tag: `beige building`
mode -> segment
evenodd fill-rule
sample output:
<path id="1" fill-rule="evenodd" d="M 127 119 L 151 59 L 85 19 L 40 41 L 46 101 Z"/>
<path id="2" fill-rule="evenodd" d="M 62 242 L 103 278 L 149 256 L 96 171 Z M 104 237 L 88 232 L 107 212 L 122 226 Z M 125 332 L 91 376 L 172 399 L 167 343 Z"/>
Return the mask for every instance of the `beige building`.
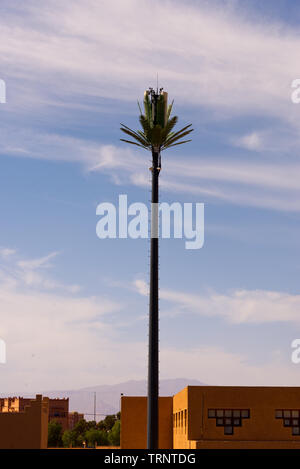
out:
<path id="1" fill-rule="evenodd" d="M 40 395 L 36 395 L 36 399 L 29 400 L 29 402 L 22 411 L 14 412 L 0 412 L 0 449 L 46 449 L 48 440 L 48 422 L 49 400 L 48 398 L 44 398 Z"/>
<path id="2" fill-rule="evenodd" d="M 68 427 L 71 431 L 77 423 L 81 420 L 84 419 L 84 414 L 76 412 L 69 412 L 68 417 Z"/>
<path id="3" fill-rule="evenodd" d="M 288 449 L 292 448 L 300 449 L 300 387 L 233 387 L 211 386 L 188 386 L 172 397 L 160 397 L 159 402 L 159 449 L 220 449 L 227 448 L 234 449 L 277 448 Z M 147 406 L 147 397 L 127 397 L 123 396 L 121 402 L 121 448 L 127 449 L 146 448 Z"/>
<path id="4" fill-rule="evenodd" d="M 57 421 L 62 425 L 63 431 L 68 429 L 69 400 L 68 398 L 66 399 L 49 399 L 49 414 L 48 418 L 49 422 L 53 420 Z M 24 412 L 25 408 L 29 405 L 32 399 L 28 398 L 18 397 L 9 397 L 3 399 L 3 404 L 1 410 L 2 413 L 11 413 Z"/>
<path id="5" fill-rule="evenodd" d="M 55 399 L 49 399 L 49 422 L 54 420 L 61 424 L 62 426 L 63 431 L 67 430 L 69 427 L 69 398 L 64 399 L 60 399 L 59 398 Z"/>
<path id="6" fill-rule="evenodd" d="M 121 438 L 120 445 L 122 449 L 143 449 L 147 447 L 147 397 L 129 397 L 121 396 Z M 173 434 L 172 423 L 173 401 L 173 397 L 159 397 L 159 449 L 168 449 L 173 447 Z"/>

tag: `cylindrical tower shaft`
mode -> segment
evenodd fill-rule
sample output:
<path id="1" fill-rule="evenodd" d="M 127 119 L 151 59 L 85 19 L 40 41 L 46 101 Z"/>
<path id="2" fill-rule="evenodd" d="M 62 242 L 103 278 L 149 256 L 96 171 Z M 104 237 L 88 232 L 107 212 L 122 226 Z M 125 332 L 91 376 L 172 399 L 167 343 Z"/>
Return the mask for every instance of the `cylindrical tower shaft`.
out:
<path id="1" fill-rule="evenodd" d="M 159 194 L 159 174 L 160 170 L 158 166 L 159 162 L 159 151 L 152 150 L 152 193 L 151 216 L 151 242 L 150 265 L 150 290 L 149 313 L 149 328 L 148 381 L 148 394 L 147 449 L 158 449 L 158 409 L 159 387 L 159 292 L 159 245 L 158 220 L 159 214 L 158 210 Z"/>

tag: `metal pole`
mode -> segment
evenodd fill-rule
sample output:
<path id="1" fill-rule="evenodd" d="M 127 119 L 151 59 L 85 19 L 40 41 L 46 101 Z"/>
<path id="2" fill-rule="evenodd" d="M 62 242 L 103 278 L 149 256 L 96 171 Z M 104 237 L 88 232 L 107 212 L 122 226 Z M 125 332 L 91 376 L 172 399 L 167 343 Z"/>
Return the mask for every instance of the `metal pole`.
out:
<path id="1" fill-rule="evenodd" d="M 158 290 L 159 286 L 158 258 L 159 260 L 158 217 L 159 187 L 159 171 L 160 173 L 159 163 L 160 155 L 159 150 L 152 148 L 152 193 L 151 216 L 151 242 L 150 265 L 150 290 L 149 313 L 149 341 L 148 364 L 148 400 L 147 436 L 147 449 L 158 449 L 158 420 L 159 376 L 159 298 Z M 154 125 L 156 122 L 156 105 L 157 95 L 152 95 L 154 102 Z"/>
<path id="2" fill-rule="evenodd" d="M 96 423 L 96 392 L 94 392 L 94 420 Z"/>

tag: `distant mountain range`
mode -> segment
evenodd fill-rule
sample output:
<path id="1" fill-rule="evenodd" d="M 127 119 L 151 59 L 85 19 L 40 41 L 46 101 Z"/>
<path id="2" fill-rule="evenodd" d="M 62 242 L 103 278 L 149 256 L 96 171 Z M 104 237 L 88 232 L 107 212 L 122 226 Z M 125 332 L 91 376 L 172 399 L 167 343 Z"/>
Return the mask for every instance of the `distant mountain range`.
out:
<path id="1" fill-rule="evenodd" d="M 50 398 L 65 398 L 69 397 L 69 410 L 84 413 L 87 420 L 93 420 L 94 410 L 94 393 L 96 393 L 96 408 L 97 420 L 101 420 L 105 415 L 117 413 L 120 409 L 120 399 L 121 393 L 126 396 L 142 396 L 147 394 L 147 381 L 136 381 L 132 380 L 114 385 L 100 385 L 92 387 L 83 388 L 78 390 L 52 391 L 45 391 L 41 394 Z M 176 379 L 166 379 L 160 381 L 160 396 L 170 396 L 175 394 L 188 385 L 202 385 L 205 384 L 197 380 L 181 378 Z M 28 397 L 28 393 L 18 393 L 14 395 Z M 3 394 L 2 397 L 8 397 Z M 31 393 L 30 396 L 35 397 Z"/>

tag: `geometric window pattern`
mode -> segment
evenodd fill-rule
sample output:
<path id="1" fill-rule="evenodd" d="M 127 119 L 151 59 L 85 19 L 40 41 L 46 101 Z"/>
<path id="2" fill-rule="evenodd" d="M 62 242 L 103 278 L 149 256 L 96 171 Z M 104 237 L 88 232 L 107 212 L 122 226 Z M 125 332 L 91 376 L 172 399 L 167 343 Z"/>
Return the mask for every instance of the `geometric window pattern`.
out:
<path id="1" fill-rule="evenodd" d="M 208 418 L 212 418 L 216 419 L 216 426 L 224 427 L 224 435 L 234 435 L 234 427 L 242 427 L 242 419 L 250 419 L 250 409 L 208 409 Z"/>
<path id="2" fill-rule="evenodd" d="M 298 410 L 292 410 L 282 409 L 280 410 L 276 410 L 275 413 L 275 418 L 278 419 L 282 419 L 283 421 L 283 426 L 286 427 L 291 427 L 292 429 L 292 435 L 296 436 L 300 436 L 300 411 Z"/>

